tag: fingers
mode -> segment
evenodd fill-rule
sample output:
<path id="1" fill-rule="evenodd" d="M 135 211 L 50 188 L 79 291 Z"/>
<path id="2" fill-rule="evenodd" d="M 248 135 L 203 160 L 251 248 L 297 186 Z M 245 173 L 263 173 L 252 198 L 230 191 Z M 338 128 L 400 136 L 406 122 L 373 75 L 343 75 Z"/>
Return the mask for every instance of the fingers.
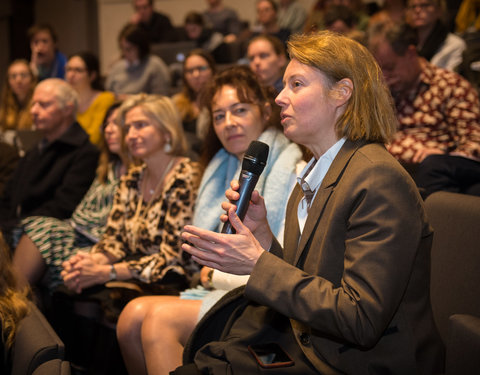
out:
<path id="1" fill-rule="evenodd" d="M 239 189 L 240 185 L 238 180 L 233 180 L 230 182 L 230 186 L 232 190 L 237 191 Z"/>
<path id="2" fill-rule="evenodd" d="M 227 213 L 225 213 L 220 216 L 220 220 L 223 222 L 225 222 L 229 219 L 228 218 L 227 214 L 230 209 L 236 210 L 237 209 L 236 205 L 228 201 L 224 201 L 221 205 L 222 209 Z"/>
<path id="3" fill-rule="evenodd" d="M 422 162 L 425 157 L 424 154 L 425 149 L 421 149 L 417 151 L 413 157 L 412 160 L 413 163 L 418 163 Z"/>
<path id="4" fill-rule="evenodd" d="M 199 237 L 207 241 L 209 241 L 213 243 L 217 241 L 218 241 L 218 233 L 213 232 L 196 227 L 192 225 L 186 225 L 184 228 L 184 232 L 182 232 L 182 238 L 186 240 L 186 241 L 190 241 L 191 235 L 193 235 L 193 237 Z M 188 237 L 190 238 L 185 238 Z"/>
<path id="5" fill-rule="evenodd" d="M 228 219 L 236 231 L 237 234 L 242 234 L 246 229 L 242 222 L 236 213 L 235 209 L 229 209 L 228 212 Z"/>
<path id="6" fill-rule="evenodd" d="M 252 199 L 250 199 L 253 204 L 258 204 L 260 203 L 262 198 L 260 194 L 257 190 L 254 190 L 252 193 L 251 198 Z"/>

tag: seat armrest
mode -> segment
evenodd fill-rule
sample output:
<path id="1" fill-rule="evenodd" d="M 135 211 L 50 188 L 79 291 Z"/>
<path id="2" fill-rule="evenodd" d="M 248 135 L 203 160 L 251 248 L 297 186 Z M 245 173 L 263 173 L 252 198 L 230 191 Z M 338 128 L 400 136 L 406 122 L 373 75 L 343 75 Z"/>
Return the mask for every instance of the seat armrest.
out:
<path id="1" fill-rule="evenodd" d="M 446 345 L 446 375 L 455 375 L 459 374 L 466 375 L 479 373 L 480 365 L 480 318 L 478 317 L 466 314 L 455 314 L 449 317 L 449 333 Z"/>
<path id="2" fill-rule="evenodd" d="M 65 360 L 65 347 L 63 343 L 44 316 L 33 303 L 29 303 L 30 310 L 26 317 L 20 322 L 13 346 L 12 359 L 12 375 L 21 375 L 30 374 L 43 363 L 55 359 Z"/>

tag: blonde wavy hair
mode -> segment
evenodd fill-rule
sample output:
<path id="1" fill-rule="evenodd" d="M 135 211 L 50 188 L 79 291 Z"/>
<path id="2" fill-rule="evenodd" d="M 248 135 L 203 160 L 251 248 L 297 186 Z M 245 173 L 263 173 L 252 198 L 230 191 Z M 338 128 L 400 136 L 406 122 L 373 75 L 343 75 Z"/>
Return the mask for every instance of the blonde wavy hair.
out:
<path id="1" fill-rule="evenodd" d="M 174 103 L 169 97 L 158 95 L 149 95 L 141 94 L 133 95 L 124 101 L 119 110 L 117 121 L 122 127 L 125 137 L 125 120 L 127 112 L 137 107 L 141 108 L 145 116 L 149 117 L 160 131 L 170 136 L 171 144 L 171 148 L 170 155 L 179 156 L 185 156 L 187 152 L 188 147 L 179 113 Z"/>

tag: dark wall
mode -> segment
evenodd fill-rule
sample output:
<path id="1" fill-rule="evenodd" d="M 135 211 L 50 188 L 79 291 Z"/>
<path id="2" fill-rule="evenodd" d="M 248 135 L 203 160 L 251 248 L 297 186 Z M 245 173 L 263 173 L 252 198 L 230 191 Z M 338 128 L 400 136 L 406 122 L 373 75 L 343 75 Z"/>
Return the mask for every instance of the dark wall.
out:
<path id="1" fill-rule="evenodd" d="M 48 23 L 52 25 L 58 34 L 58 48 L 67 55 L 83 50 L 88 50 L 98 55 L 98 25 L 97 0 L 0 0 L 0 82 L 3 83 L 7 68 L 10 62 L 18 58 L 30 59 L 29 41 L 26 34 L 29 27 L 36 23 Z"/>

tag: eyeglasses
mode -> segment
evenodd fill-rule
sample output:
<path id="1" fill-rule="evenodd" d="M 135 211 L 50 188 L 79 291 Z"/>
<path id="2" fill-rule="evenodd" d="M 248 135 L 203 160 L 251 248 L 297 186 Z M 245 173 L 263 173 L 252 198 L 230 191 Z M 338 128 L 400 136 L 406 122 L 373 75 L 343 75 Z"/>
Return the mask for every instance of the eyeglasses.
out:
<path id="1" fill-rule="evenodd" d="M 22 72 L 18 73 L 10 73 L 8 74 L 8 78 L 13 80 L 19 77 L 23 79 L 30 77 L 30 74 L 27 72 Z"/>
<path id="2" fill-rule="evenodd" d="M 192 74 L 196 71 L 198 71 L 200 73 L 204 72 L 210 69 L 211 68 L 207 65 L 201 65 L 203 66 L 198 66 L 186 69 L 185 68 L 185 73 L 188 74 Z"/>
<path id="3" fill-rule="evenodd" d="M 431 7 L 433 7 L 433 4 L 431 3 L 419 3 L 417 4 L 411 4 L 407 6 L 407 9 L 410 10 L 414 10 L 417 8 L 422 11 L 426 10 Z"/>
<path id="4" fill-rule="evenodd" d="M 69 72 L 82 73 L 86 71 L 86 69 L 84 68 L 76 67 L 72 67 L 66 66 L 65 70 L 67 71 L 65 72 Z"/>

